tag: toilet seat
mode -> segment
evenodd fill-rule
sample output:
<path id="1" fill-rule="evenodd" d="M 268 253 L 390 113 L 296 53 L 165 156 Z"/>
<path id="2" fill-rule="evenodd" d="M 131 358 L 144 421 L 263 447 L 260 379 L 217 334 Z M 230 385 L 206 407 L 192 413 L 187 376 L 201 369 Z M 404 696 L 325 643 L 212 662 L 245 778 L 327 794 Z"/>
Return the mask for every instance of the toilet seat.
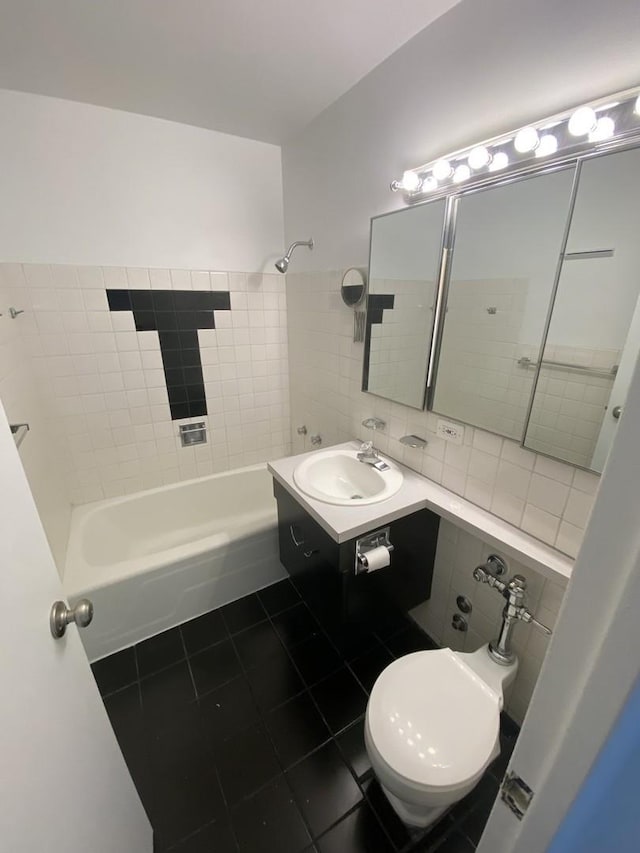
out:
<path id="1" fill-rule="evenodd" d="M 384 765 L 388 775 L 395 778 L 402 788 L 410 787 L 416 792 L 439 794 L 460 789 L 477 780 L 495 755 L 499 732 L 499 718 L 503 699 L 467 665 L 462 657 L 449 649 L 419 652 L 402 657 L 386 668 L 375 683 L 367 707 L 367 739 Z"/>

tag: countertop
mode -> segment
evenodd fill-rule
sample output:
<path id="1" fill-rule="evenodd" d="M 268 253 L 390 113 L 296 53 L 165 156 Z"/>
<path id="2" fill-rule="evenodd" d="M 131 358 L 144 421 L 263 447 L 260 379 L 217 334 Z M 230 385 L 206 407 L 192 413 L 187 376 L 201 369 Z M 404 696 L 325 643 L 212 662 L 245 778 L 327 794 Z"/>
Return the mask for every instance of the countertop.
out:
<path id="1" fill-rule="evenodd" d="M 514 526 L 392 459 L 388 460 L 402 471 L 404 478 L 402 486 L 395 495 L 379 503 L 362 506 L 341 506 L 329 504 L 310 498 L 298 489 L 293 480 L 293 472 L 299 463 L 316 451 L 287 457 L 268 463 L 268 469 L 276 481 L 292 495 L 336 542 L 342 543 L 425 507 L 493 546 L 505 557 L 512 557 L 524 565 L 551 579 L 566 581 L 571 575 L 573 560 Z M 358 449 L 361 443 L 353 441 L 322 449 Z"/>

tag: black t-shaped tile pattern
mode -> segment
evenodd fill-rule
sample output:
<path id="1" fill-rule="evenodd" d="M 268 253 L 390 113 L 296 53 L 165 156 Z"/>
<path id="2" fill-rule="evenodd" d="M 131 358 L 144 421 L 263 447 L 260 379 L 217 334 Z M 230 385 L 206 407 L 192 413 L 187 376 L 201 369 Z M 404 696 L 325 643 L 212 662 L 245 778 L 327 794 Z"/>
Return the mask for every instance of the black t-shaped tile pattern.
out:
<path id="1" fill-rule="evenodd" d="M 132 311 L 137 331 L 158 331 L 159 340 L 172 420 L 207 415 L 207 408 L 197 329 L 215 329 L 214 310 L 230 310 L 230 297 L 227 291 L 189 291 L 110 289 L 106 291 L 110 311 Z"/>

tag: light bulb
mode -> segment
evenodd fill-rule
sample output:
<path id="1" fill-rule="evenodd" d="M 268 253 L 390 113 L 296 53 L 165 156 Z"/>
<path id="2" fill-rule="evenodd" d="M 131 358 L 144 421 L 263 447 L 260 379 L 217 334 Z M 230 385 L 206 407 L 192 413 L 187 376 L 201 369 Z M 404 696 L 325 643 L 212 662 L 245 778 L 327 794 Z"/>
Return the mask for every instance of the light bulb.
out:
<path id="1" fill-rule="evenodd" d="M 558 146 L 558 142 L 555 136 L 551 134 L 545 134 L 540 139 L 540 141 L 535 153 L 536 157 L 545 157 L 554 154 L 557 150 Z"/>
<path id="2" fill-rule="evenodd" d="M 486 147 L 482 146 L 478 146 L 471 151 L 468 157 L 468 163 L 470 168 L 475 170 L 480 169 L 488 165 L 492 157 Z"/>
<path id="3" fill-rule="evenodd" d="M 597 119 L 595 111 L 590 107 L 581 107 L 575 111 L 569 120 L 568 125 L 568 130 L 571 135 L 576 136 L 583 136 L 595 130 Z"/>
<path id="4" fill-rule="evenodd" d="M 593 142 L 602 141 L 610 138 L 614 135 L 615 129 L 615 123 L 613 119 L 607 116 L 604 116 L 597 120 L 595 129 L 589 134 L 589 141 Z"/>
<path id="5" fill-rule="evenodd" d="M 493 157 L 491 162 L 489 166 L 489 171 L 493 172 L 501 170 L 507 167 L 509 163 L 508 155 L 504 152 L 497 152 Z"/>
<path id="6" fill-rule="evenodd" d="M 640 115 L 640 94 L 636 100 L 634 110 L 635 114 Z"/>
<path id="7" fill-rule="evenodd" d="M 468 179 L 471 173 L 469 168 L 466 164 L 462 164 L 457 166 L 453 174 L 453 179 L 454 183 L 460 183 Z"/>
<path id="8" fill-rule="evenodd" d="M 423 180 L 422 184 L 422 188 L 421 188 L 423 192 L 432 192 L 437 188 L 438 184 L 437 180 L 432 176 L 428 176 Z"/>
<path id="9" fill-rule="evenodd" d="M 433 167 L 433 176 L 439 181 L 445 180 L 451 176 L 453 172 L 451 164 L 446 160 L 438 160 Z"/>
<path id="10" fill-rule="evenodd" d="M 416 192 L 420 187 L 422 182 L 418 175 L 414 171 L 408 170 L 403 173 L 402 182 L 403 189 L 409 192 Z"/>
<path id="11" fill-rule="evenodd" d="M 537 131 L 531 127 L 526 127 L 517 132 L 514 142 L 514 148 L 520 153 L 526 153 L 534 150 L 539 145 L 539 139 Z"/>

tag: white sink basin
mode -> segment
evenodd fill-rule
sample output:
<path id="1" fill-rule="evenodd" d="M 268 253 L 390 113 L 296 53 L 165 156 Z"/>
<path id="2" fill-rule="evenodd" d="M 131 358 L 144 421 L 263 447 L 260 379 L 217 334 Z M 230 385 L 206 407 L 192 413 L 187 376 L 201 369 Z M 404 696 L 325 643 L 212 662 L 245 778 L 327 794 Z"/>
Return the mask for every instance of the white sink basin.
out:
<path id="1" fill-rule="evenodd" d="M 329 504 L 348 506 L 359 506 L 373 504 L 384 500 L 397 493 L 403 483 L 403 473 L 388 459 L 383 460 L 389 466 L 388 470 L 380 471 L 358 460 L 356 451 L 341 450 L 316 452 L 297 465 L 293 475 L 296 486 L 308 496 Z"/>

